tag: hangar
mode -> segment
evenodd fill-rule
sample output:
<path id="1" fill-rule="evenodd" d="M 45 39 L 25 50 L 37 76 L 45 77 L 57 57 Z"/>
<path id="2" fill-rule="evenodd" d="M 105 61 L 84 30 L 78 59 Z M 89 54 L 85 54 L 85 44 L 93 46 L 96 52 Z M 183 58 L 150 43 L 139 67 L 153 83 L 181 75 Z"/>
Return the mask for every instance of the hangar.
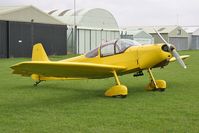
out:
<path id="1" fill-rule="evenodd" d="M 45 48 L 48 55 L 61 55 L 66 54 L 67 49 L 66 48 L 67 43 L 65 38 L 66 34 L 66 30 L 67 26 L 65 24 L 49 15 L 45 13 L 33 6 L 10 6 L 8 7 L 0 7 L 0 32 L 1 30 L 0 39 L 0 57 L 2 58 L 17 57 L 31 57 L 31 53 L 33 44 L 38 43 L 43 43 L 44 47 Z"/>
<path id="2" fill-rule="evenodd" d="M 179 26 L 157 26 L 155 27 L 164 38 L 167 41 L 172 44 L 174 44 L 178 51 L 179 50 L 185 50 L 189 49 L 188 42 L 188 33 Z M 155 31 L 153 26 L 147 26 L 143 27 L 130 27 L 126 29 L 133 30 L 131 29 L 143 30 L 148 33 L 152 35 L 154 38 L 154 43 L 162 43 L 162 41 L 158 35 Z"/>
<path id="3" fill-rule="evenodd" d="M 121 32 L 121 38 L 132 39 L 140 43 L 141 44 L 152 44 L 154 43 L 154 39 L 153 36 L 146 32 L 142 30 L 125 30 Z"/>
<path id="4" fill-rule="evenodd" d="M 68 29 L 67 33 L 68 33 L 67 37 L 68 47 L 68 51 L 74 53 L 82 54 L 87 52 L 95 48 L 101 44 L 103 42 L 104 42 L 115 39 L 120 38 L 120 35 L 118 25 L 113 15 L 108 11 L 104 9 L 99 8 L 96 8 L 92 9 L 82 9 L 78 10 L 74 13 L 74 10 L 53 10 L 48 13 L 49 14 L 53 16 L 67 25 L 68 25 Z M 73 31 L 77 32 L 76 33 L 76 40 L 77 41 L 73 42 L 73 35 L 74 37 Z M 74 15 L 76 16 L 76 21 L 75 25 L 76 27 L 74 31 Z M 74 44 L 76 45 L 74 47 L 73 43 Z"/>
<path id="5" fill-rule="evenodd" d="M 197 26 L 183 26 L 185 27 L 181 27 L 189 34 L 188 44 L 189 42 L 189 49 L 194 49 L 192 50 L 197 49 L 199 49 L 199 27 Z"/>

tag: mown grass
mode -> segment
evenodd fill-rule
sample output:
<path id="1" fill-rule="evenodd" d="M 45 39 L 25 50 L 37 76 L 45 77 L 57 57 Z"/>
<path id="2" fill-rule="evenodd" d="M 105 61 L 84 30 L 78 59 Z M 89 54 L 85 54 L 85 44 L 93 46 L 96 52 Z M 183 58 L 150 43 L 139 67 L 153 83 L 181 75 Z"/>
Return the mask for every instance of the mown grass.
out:
<path id="1" fill-rule="evenodd" d="M 103 95 L 105 90 L 114 84 L 114 79 L 112 78 L 98 80 L 56 81 L 50 81 L 41 83 L 38 87 L 33 87 L 33 82 L 30 78 L 26 78 L 11 74 L 10 66 L 21 61 L 30 60 L 28 59 L 0 59 L 0 133 L 74 133 L 78 132 L 85 133 L 135 133 L 146 133 L 144 132 L 158 133 L 162 132 L 169 133 L 195 133 L 199 132 L 199 72 L 198 68 L 199 64 L 199 51 L 184 51 L 180 54 L 190 54 L 191 56 L 186 62 L 188 69 L 185 70 L 176 63 L 172 63 L 163 69 L 154 69 L 153 71 L 156 79 L 163 79 L 167 81 L 167 90 L 164 92 L 148 92 L 144 90 L 145 87 L 148 82 L 148 76 L 146 71 L 144 76 L 135 78 L 131 74 L 120 77 L 122 83 L 128 87 L 129 91 L 128 97 L 124 99 L 118 98 L 108 98 Z M 55 57 L 51 58 L 54 60 L 65 58 L 66 57 Z"/>

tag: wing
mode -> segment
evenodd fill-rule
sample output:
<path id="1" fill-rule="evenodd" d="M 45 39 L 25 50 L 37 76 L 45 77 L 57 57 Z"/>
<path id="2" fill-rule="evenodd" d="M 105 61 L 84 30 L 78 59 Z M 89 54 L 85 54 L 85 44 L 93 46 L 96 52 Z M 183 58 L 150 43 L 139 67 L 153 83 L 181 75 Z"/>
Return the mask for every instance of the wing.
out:
<path id="1" fill-rule="evenodd" d="M 19 74 L 23 76 L 30 76 L 33 74 L 37 74 L 42 76 L 53 77 L 73 78 L 101 78 L 113 76 L 112 72 L 115 70 L 116 72 L 121 71 L 125 69 L 126 68 L 122 66 L 108 65 L 91 63 L 71 62 L 60 62 L 40 61 L 28 61 L 30 62 L 25 62 L 17 64 L 11 67 L 14 71 L 13 70 L 13 74 Z"/>
<path id="2" fill-rule="evenodd" d="M 185 59 L 191 56 L 189 55 L 183 55 L 179 57 L 184 60 Z M 173 62 L 177 60 L 175 59 L 177 58 L 173 57 L 168 61 Z"/>

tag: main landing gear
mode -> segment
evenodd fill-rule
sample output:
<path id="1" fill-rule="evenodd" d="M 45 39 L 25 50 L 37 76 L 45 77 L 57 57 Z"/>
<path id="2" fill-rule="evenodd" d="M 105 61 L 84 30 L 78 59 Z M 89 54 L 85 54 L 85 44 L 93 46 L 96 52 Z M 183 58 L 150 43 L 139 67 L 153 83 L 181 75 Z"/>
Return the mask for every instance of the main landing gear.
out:
<path id="1" fill-rule="evenodd" d="M 150 82 L 147 86 L 146 90 L 151 91 L 164 91 L 166 88 L 166 81 L 162 80 L 155 80 L 153 75 L 151 69 L 148 69 L 149 76 L 150 78 Z"/>
<path id="2" fill-rule="evenodd" d="M 116 84 L 116 85 L 110 88 L 105 92 L 105 96 L 111 97 L 115 97 L 119 96 L 123 98 L 125 98 L 127 96 L 128 92 L 128 90 L 126 86 L 120 84 L 120 82 L 117 74 L 116 71 L 113 71 L 114 76 Z"/>

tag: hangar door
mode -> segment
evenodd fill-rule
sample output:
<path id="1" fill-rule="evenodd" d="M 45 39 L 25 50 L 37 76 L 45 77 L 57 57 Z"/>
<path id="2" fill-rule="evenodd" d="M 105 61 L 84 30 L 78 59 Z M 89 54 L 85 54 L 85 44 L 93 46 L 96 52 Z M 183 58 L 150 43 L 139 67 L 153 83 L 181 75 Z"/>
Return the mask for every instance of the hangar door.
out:
<path id="1" fill-rule="evenodd" d="M 192 42 L 190 46 L 190 49 L 199 49 L 199 36 L 194 36 L 196 35 L 192 36 Z"/>
<path id="2" fill-rule="evenodd" d="M 176 48 L 178 50 L 188 50 L 188 38 L 186 37 L 169 37 L 169 43 L 173 44 Z"/>
<path id="3" fill-rule="evenodd" d="M 32 40 L 33 34 L 31 30 L 34 30 L 31 28 L 33 28 L 31 24 L 30 23 L 14 22 L 9 22 L 9 57 L 31 57 L 32 45 Z"/>
<path id="4" fill-rule="evenodd" d="M 55 25 L 47 24 L 32 23 L 20 22 L 10 22 L 8 23 L 9 31 L 8 29 L 9 34 L 8 39 L 9 39 L 9 43 L 7 44 L 9 48 L 9 57 L 31 57 L 32 53 L 32 48 L 34 44 L 38 43 L 42 43 L 48 55 L 63 55 L 67 53 L 67 40 L 66 42 L 67 31 L 66 26 Z"/>
<path id="5" fill-rule="evenodd" d="M 48 55 L 65 55 L 67 52 L 67 31 L 66 26 L 59 25 L 41 24 L 35 23 L 33 29 L 34 27 L 33 32 L 34 36 L 33 37 L 33 44 L 38 43 L 38 42 L 42 43 L 45 48 Z"/>
<path id="6" fill-rule="evenodd" d="M 83 54 L 99 46 L 100 46 L 100 44 L 111 40 L 120 38 L 120 35 L 118 31 L 99 30 L 89 29 L 78 29 L 77 34 L 77 53 L 79 54 Z"/>

